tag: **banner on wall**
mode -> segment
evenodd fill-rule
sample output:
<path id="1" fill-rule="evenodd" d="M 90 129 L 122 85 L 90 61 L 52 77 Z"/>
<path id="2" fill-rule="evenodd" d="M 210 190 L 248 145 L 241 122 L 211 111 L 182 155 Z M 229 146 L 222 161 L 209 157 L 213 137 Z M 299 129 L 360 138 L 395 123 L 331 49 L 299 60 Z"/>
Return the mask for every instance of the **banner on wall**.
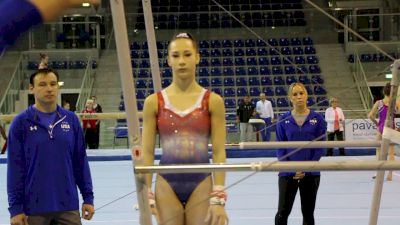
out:
<path id="1" fill-rule="evenodd" d="M 345 140 L 348 141 L 369 140 L 376 140 L 376 138 L 377 126 L 373 123 L 372 123 L 370 119 L 346 119 L 345 122 Z M 400 127 L 400 118 L 396 118 L 395 121 L 395 127 Z"/>

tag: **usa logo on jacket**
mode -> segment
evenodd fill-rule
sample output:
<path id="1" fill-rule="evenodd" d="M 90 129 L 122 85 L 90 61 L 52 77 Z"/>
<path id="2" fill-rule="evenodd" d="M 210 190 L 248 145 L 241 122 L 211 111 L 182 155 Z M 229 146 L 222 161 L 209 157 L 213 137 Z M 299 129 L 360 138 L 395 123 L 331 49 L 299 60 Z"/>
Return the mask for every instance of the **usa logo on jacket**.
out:
<path id="1" fill-rule="evenodd" d="M 313 125 L 317 124 L 318 120 L 315 118 L 314 118 L 310 120 L 310 124 Z"/>
<path id="2" fill-rule="evenodd" d="M 68 132 L 70 129 L 70 125 L 67 123 L 69 122 L 63 121 L 60 126 L 61 126 L 61 127 L 64 132 Z"/>

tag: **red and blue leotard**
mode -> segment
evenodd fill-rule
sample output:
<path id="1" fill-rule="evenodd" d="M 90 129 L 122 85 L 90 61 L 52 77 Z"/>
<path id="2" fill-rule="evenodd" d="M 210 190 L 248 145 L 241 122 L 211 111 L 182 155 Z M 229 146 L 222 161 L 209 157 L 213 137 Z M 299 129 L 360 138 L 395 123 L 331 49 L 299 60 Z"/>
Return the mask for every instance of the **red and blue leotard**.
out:
<path id="1" fill-rule="evenodd" d="M 181 164 L 209 164 L 208 147 L 211 124 L 210 115 L 208 106 L 210 94 L 210 91 L 203 89 L 195 105 L 184 111 L 177 110 L 170 104 L 165 90 L 157 93 L 158 101 L 157 126 L 161 141 L 162 153 L 160 165 Z M 191 194 L 195 189 L 210 173 L 195 173 L 163 174 L 159 174 L 167 181 L 176 194 L 179 200 L 184 204 L 187 202 Z"/>

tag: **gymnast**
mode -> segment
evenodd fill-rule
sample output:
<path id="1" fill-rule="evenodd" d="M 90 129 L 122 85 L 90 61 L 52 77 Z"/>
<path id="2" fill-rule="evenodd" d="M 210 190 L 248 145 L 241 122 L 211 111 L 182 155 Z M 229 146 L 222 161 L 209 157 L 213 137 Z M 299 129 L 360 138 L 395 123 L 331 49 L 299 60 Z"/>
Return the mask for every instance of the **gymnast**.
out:
<path id="1" fill-rule="evenodd" d="M 168 46 L 168 64 L 172 69 L 173 76 L 172 83 L 166 88 L 159 92 L 147 97 L 144 104 L 143 117 L 143 139 L 144 165 L 153 165 L 156 134 L 160 135 L 163 152 L 159 165 L 180 164 L 209 164 L 208 145 L 210 139 L 212 144 L 212 162 L 217 163 L 225 163 L 226 159 L 225 144 L 226 137 L 225 122 L 225 109 L 223 100 L 220 96 L 205 89 L 196 82 L 196 66 L 200 62 L 200 57 L 197 42 L 190 33 L 179 33 L 173 37 Z M 211 175 L 210 173 L 199 173 L 157 174 L 154 193 L 149 189 L 149 201 L 153 214 L 155 214 L 159 224 L 168 225 L 226 225 L 228 218 L 224 207 L 227 196 L 224 189 L 225 177 L 225 172 L 216 172 Z M 152 174 L 146 178 L 146 185 L 151 188 Z"/>

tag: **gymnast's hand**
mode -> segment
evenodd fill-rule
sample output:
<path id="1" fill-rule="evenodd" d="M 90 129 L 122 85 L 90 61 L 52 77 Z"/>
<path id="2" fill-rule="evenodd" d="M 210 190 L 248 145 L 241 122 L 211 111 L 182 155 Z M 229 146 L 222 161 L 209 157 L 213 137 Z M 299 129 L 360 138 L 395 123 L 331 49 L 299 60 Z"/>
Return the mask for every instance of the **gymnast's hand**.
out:
<path id="1" fill-rule="evenodd" d="M 150 209 L 150 211 L 155 218 L 156 218 L 157 224 L 161 224 L 160 221 L 159 215 L 157 210 L 155 198 L 155 194 L 152 192 L 150 188 L 148 190 L 148 198 Z"/>
<path id="2" fill-rule="evenodd" d="M 206 218 L 204 222 L 208 225 L 226 225 L 230 222 L 229 221 L 227 214 L 223 205 L 210 205 L 207 213 Z"/>
<path id="3" fill-rule="evenodd" d="M 305 174 L 305 173 L 301 171 L 297 171 L 294 177 L 292 178 L 298 180 L 299 180 L 304 178 Z"/>

